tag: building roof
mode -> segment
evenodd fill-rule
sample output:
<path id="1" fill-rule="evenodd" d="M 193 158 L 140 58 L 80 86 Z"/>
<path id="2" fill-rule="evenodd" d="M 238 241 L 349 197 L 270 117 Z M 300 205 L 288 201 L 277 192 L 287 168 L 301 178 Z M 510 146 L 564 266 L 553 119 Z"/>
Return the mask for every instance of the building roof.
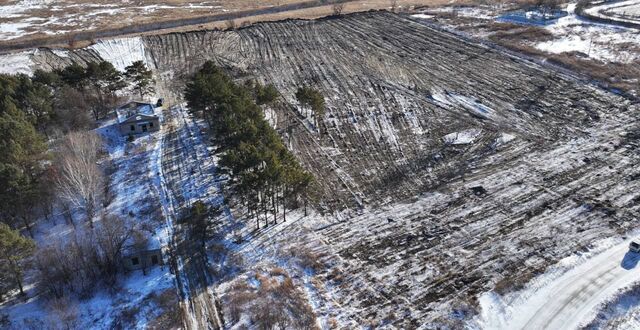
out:
<path id="1" fill-rule="evenodd" d="M 117 118 L 119 123 L 122 123 L 130 119 L 135 116 L 141 116 L 140 120 L 144 117 L 155 116 L 154 106 L 149 103 L 135 101 L 131 101 L 121 106 L 116 109 Z"/>

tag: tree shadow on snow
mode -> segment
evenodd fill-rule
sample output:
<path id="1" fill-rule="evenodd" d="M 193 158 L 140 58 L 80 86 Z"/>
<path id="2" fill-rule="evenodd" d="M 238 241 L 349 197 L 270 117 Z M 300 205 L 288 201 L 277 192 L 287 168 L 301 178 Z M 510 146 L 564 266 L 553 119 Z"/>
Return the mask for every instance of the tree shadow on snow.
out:
<path id="1" fill-rule="evenodd" d="M 625 255 L 621 263 L 621 267 L 627 270 L 631 270 L 631 269 L 635 268 L 640 260 L 640 253 L 636 253 L 629 251 L 625 254 Z"/>

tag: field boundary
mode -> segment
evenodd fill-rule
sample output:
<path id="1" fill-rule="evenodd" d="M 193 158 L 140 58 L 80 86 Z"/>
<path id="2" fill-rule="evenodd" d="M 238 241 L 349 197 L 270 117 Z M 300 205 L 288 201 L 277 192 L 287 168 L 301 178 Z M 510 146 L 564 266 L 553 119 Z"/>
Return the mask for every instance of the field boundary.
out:
<path id="1" fill-rule="evenodd" d="M 600 4 L 594 4 L 589 0 L 582 0 L 577 3 L 575 10 L 575 13 L 580 17 L 584 19 L 598 23 L 601 23 L 611 25 L 616 25 L 621 26 L 627 28 L 640 29 L 640 23 L 633 23 L 633 22 L 617 20 L 612 18 L 606 18 L 601 16 L 597 16 L 589 14 L 586 10 Z"/>
<path id="2" fill-rule="evenodd" d="M 98 39 L 109 38 L 126 35 L 135 34 L 202 24 L 220 22 L 261 15 L 275 14 L 290 11 L 308 9 L 330 5 L 351 2 L 356 0 L 311 0 L 303 2 L 240 11 L 188 18 L 136 24 L 128 26 L 117 28 L 92 31 L 86 31 L 32 39 L 0 42 L 0 54 L 29 49 L 44 47 L 52 47 L 81 42 L 93 41 Z"/>

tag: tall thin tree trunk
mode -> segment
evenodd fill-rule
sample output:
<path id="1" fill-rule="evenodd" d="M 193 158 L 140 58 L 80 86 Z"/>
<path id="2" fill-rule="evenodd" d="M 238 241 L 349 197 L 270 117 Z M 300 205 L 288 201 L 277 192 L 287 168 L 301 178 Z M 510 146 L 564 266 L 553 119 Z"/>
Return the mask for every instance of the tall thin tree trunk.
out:
<path id="1" fill-rule="evenodd" d="M 282 192 L 282 200 L 283 218 L 283 222 L 286 222 L 286 204 L 287 188 L 286 183 L 283 187 Z"/>
<path id="2" fill-rule="evenodd" d="M 34 239 L 34 236 L 30 222 L 27 216 L 21 216 L 23 223 L 29 234 L 32 239 Z"/>

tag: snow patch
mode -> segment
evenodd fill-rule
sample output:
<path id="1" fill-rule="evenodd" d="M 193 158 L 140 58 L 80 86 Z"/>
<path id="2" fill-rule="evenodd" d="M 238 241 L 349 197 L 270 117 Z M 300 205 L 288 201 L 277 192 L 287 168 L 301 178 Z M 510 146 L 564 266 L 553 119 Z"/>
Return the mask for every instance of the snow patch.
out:
<path id="1" fill-rule="evenodd" d="M 101 58 L 113 64 L 115 68 L 124 73 L 126 67 L 137 61 L 142 61 L 149 66 L 146 60 L 145 54 L 145 50 L 142 38 L 138 37 L 134 37 L 132 38 L 124 38 L 118 39 L 102 40 L 91 46 L 88 48 L 97 52 Z"/>
<path id="2" fill-rule="evenodd" d="M 475 129 L 470 129 L 458 132 L 451 133 L 444 136 L 443 141 L 448 144 L 452 144 L 456 145 L 463 144 L 469 144 L 474 142 L 481 134 L 482 130 L 474 128 Z"/>
<path id="3" fill-rule="evenodd" d="M 640 57 L 638 53 L 632 49 L 626 50 L 621 49 L 618 45 L 628 43 L 632 43 L 640 46 L 640 36 L 635 30 L 631 29 L 622 28 L 615 26 L 590 22 L 583 20 L 575 15 L 575 11 L 576 3 L 567 5 L 567 11 L 568 15 L 559 19 L 553 24 L 547 25 L 545 28 L 557 37 L 552 40 L 546 41 L 535 44 L 535 48 L 547 52 L 556 54 L 568 52 L 580 52 L 592 58 L 607 61 L 614 61 L 624 63 L 628 63 Z"/>
<path id="4" fill-rule="evenodd" d="M 480 295 L 478 299 L 481 311 L 475 325 L 482 329 L 525 329 L 538 328 L 561 329 L 574 329 L 589 321 L 601 303 L 612 299 L 621 288 L 627 287 L 640 280 L 640 269 L 637 265 L 638 256 L 629 256 L 628 245 L 632 239 L 616 239 L 612 238 L 603 240 L 587 253 L 577 253 L 560 261 L 544 274 L 531 280 L 525 289 L 501 297 L 493 292 L 487 292 Z M 634 264 L 629 265 L 631 259 L 636 260 Z"/>
<path id="5" fill-rule="evenodd" d="M 31 67 L 33 64 L 31 57 L 32 53 L 28 51 L 23 52 L 3 55 L 0 56 L 0 73 L 5 74 L 17 74 L 21 73 L 24 74 L 31 75 L 33 71 Z"/>

